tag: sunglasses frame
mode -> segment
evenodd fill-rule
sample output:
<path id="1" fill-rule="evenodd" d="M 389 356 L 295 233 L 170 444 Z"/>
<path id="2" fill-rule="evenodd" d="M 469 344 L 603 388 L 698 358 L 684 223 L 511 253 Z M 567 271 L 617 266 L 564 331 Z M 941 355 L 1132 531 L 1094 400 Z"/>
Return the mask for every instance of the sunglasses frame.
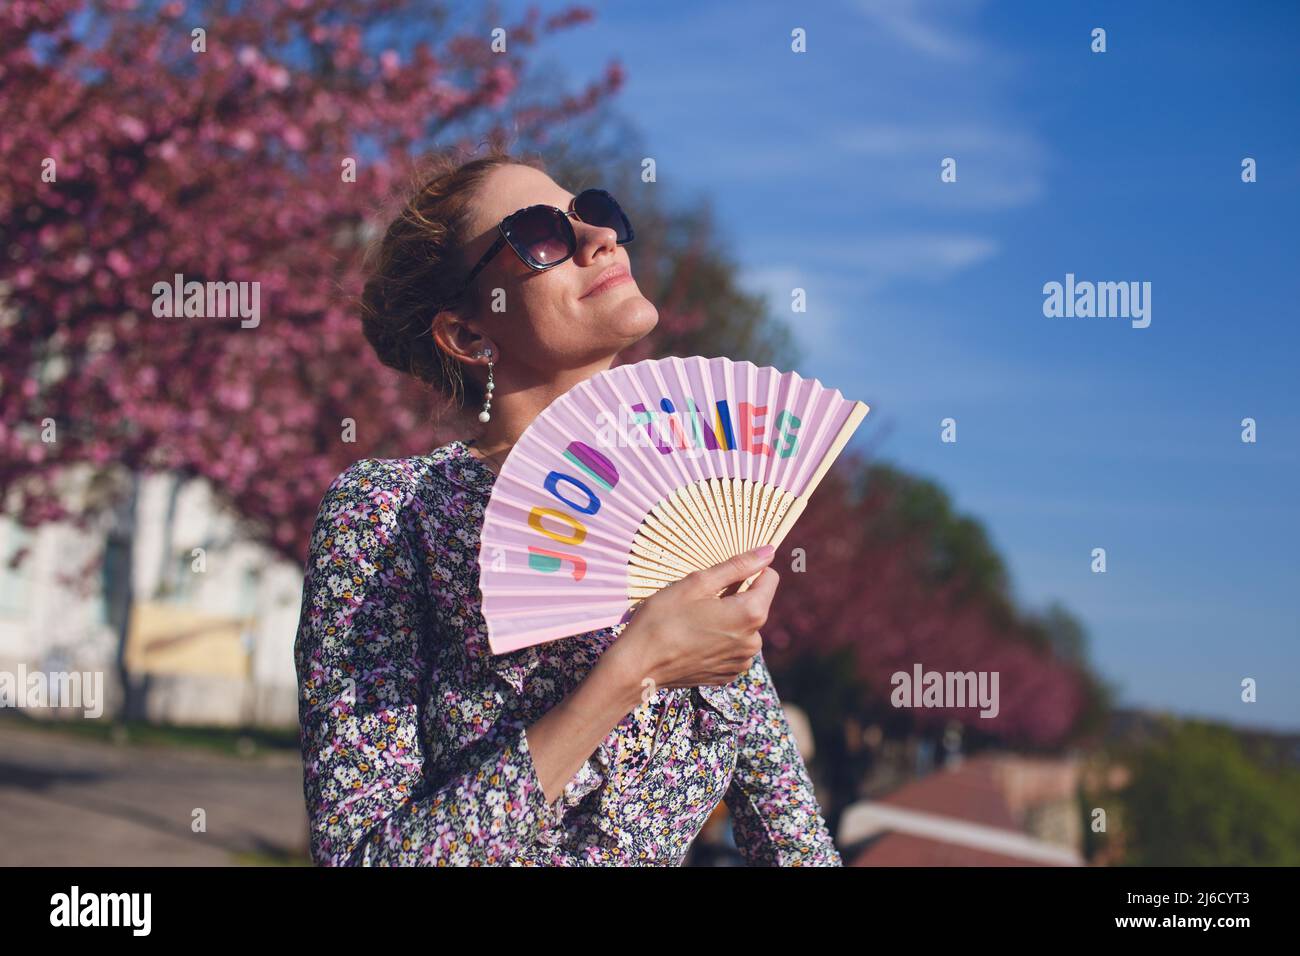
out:
<path id="1" fill-rule="evenodd" d="M 617 240 L 618 246 L 634 240 L 634 232 L 626 213 L 614 197 L 606 190 L 593 187 L 582 191 L 573 197 L 567 210 L 548 204 L 535 204 L 519 209 L 503 218 L 498 225 L 499 236 L 475 265 L 455 295 L 455 299 L 459 299 L 469 287 L 475 278 L 497 253 L 508 245 L 520 260 L 534 271 L 545 271 L 567 262 L 577 252 L 577 238 L 568 219 L 575 218 L 584 223 L 576 211 L 576 203 L 584 194 L 599 193 L 607 197 L 618 210 L 627 233 L 627 239 Z M 570 251 L 562 258 L 550 263 L 536 264 L 517 248 L 508 235 L 507 230 L 519 216 L 536 209 L 544 209 L 559 214 L 561 222 L 566 230 Z"/>

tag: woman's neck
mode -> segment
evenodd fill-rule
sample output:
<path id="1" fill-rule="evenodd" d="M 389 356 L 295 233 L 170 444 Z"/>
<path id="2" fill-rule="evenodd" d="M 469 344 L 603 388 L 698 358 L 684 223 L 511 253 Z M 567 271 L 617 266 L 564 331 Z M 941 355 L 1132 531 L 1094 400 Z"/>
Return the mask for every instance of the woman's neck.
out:
<path id="1" fill-rule="evenodd" d="M 491 418 L 474 439 L 473 447 L 484 456 L 500 461 L 504 459 L 503 453 L 512 448 L 535 418 L 558 397 L 576 385 L 612 365 L 614 356 L 608 356 L 583 368 L 573 369 L 531 382 L 519 380 L 521 374 L 527 374 L 526 370 L 511 368 L 509 376 L 497 373 L 497 387 L 492 400 Z"/>

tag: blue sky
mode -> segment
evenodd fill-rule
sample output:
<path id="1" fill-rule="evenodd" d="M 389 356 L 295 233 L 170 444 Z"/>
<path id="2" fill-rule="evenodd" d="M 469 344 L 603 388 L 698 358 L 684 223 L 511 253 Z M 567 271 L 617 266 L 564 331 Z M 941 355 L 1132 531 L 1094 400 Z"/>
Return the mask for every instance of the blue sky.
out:
<path id="1" fill-rule="evenodd" d="M 798 369 L 873 405 L 856 443 L 946 486 L 959 509 L 980 518 L 1009 564 L 1018 600 L 1037 608 L 1058 597 L 1087 624 L 1095 662 L 1130 703 L 1250 725 L 1300 727 L 1300 440 L 1296 377 L 1300 345 L 1296 223 L 1300 221 L 1300 7 L 1282 3 L 828 2 L 814 3 L 594 3 L 598 20 L 545 42 L 538 55 L 555 62 L 576 86 L 616 54 L 629 74 L 617 107 L 641 129 L 670 203 L 708 199 L 748 289 L 769 294 L 774 313 L 793 321 L 806 358 Z M 1043 285 L 1068 273 L 1080 280 L 1151 282 L 1151 325 L 1137 330 L 1124 318 L 1045 318 Z M 808 314 L 790 315 L 790 289 L 807 289 Z M 1242 443 L 1240 421 L 1249 415 L 1258 421 L 1258 443 Z M 1258 680 L 1258 703 L 1240 702 L 1241 678 Z M 957 443 L 940 442 L 940 419 L 957 419 Z M 806 28 L 808 53 L 789 51 L 793 27 Z M 1107 29 L 1107 53 L 1090 52 L 1092 28 Z M 1091 573 L 1091 550 L 1106 548 L 1108 573 Z M 957 183 L 939 182 L 944 157 L 957 159 Z M 1258 162 L 1258 183 L 1241 182 L 1241 160 Z"/>

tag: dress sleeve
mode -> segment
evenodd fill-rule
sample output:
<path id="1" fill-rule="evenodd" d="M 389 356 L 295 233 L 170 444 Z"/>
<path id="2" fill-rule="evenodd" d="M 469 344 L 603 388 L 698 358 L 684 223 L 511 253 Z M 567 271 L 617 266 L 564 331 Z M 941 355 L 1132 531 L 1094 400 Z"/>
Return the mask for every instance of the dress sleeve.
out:
<path id="1" fill-rule="evenodd" d="M 429 625 L 429 596 L 422 584 L 402 508 L 411 499 L 403 481 L 372 459 L 352 465 L 329 486 L 311 536 L 300 619 L 294 647 L 311 856 L 318 865 L 488 865 L 523 850 L 560 815 L 562 797 L 548 808 L 532 759 L 525 727 L 502 717 L 478 744 L 464 773 L 433 785 L 425 777 L 418 716 L 422 677 L 429 672 L 419 637 Z"/>
<path id="2" fill-rule="evenodd" d="M 724 799 L 732 818 L 732 827 L 737 847 L 749 866 L 844 866 L 815 799 L 812 783 L 760 651 L 750 669 L 737 680 L 747 713 L 737 732 L 737 761 L 732 780 Z"/>

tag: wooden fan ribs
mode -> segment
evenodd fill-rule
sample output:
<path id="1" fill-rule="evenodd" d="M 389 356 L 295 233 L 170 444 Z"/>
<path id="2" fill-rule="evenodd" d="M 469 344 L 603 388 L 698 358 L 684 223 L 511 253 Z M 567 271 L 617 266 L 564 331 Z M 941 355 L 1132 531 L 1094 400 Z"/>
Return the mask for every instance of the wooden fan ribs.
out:
<path id="1" fill-rule="evenodd" d="M 678 489 L 651 508 L 633 538 L 628 561 L 628 587 L 630 600 L 641 600 L 695 570 L 706 568 L 764 543 L 768 529 L 776 527 L 798 499 L 787 491 L 740 477 L 729 479 L 708 478 Z"/>

